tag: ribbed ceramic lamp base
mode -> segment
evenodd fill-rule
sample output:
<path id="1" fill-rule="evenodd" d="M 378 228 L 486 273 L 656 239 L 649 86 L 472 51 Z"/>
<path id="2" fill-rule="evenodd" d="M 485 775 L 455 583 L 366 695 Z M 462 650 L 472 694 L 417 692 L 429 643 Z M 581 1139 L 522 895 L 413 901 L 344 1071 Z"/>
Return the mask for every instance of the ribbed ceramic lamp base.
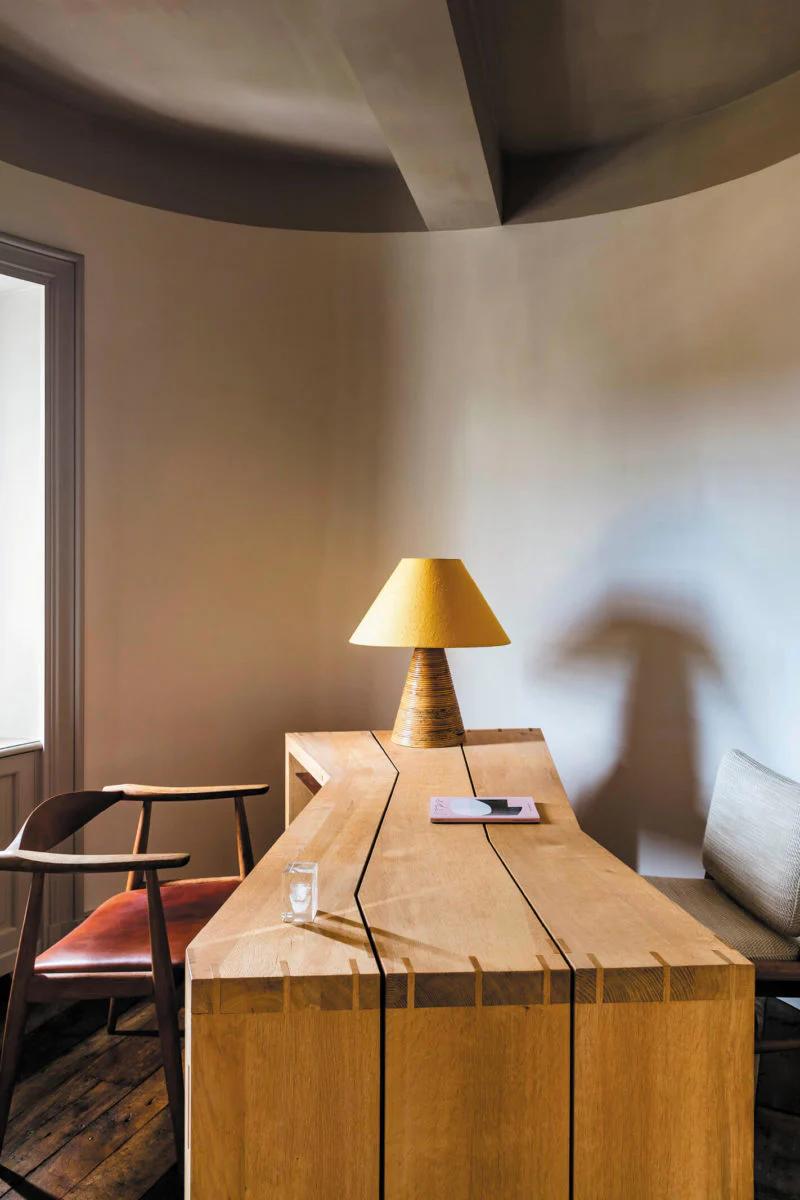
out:
<path id="1" fill-rule="evenodd" d="M 441 649 L 417 648 L 413 653 L 392 735 L 392 741 L 406 747 L 430 748 L 462 745 L 464 738 L 464 728 L 445 652 Z"/>

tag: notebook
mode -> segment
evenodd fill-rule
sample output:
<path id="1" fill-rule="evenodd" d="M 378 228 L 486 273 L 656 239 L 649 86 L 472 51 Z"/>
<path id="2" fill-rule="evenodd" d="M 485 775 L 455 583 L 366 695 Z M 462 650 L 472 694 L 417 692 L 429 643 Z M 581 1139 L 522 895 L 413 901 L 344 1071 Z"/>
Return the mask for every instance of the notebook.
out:
<path id="1" fill-rule="evenodd" d="M 532 797 L 528 796 L 477 797 L 471 796 L 432 796 L 430 802 L 430 820 L 435 823 L 538 823 L 541 819 Z"/>

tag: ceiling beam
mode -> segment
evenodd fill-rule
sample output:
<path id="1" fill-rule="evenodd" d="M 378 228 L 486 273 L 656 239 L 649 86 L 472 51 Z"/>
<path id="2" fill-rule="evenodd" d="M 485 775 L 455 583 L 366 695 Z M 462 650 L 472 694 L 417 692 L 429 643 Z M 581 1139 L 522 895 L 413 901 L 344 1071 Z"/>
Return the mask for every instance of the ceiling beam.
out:
<path id="1" fill-rule="evenodd" d="M 501 223 L 502 189 L 500 154 L 492 116 L 480 44 L 468 0 L 354 0 L 322 0 L 334 33 L 373 111 L 428 230 L 497 226 Z"/>

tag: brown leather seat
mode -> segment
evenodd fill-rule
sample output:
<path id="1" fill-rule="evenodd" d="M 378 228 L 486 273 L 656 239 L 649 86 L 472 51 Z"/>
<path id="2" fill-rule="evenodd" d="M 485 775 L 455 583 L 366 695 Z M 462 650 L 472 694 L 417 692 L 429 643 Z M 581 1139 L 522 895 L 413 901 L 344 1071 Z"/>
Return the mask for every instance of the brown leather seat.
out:
<path id="1" fill-rule="evenodd" d="M 100 905 L 82 923 L 36 958 L 35 973 L 91 972 L 98 971 L 150 971 L 152 967 L 146 889 L 139 888 L 115 895 Z M 161 885 L 161 893 L 173 967 L 183 967 L 186 948 L 190 942 L 239 885 L 239 878 L 214 878 L 202 880 L 181 880 Z"/>

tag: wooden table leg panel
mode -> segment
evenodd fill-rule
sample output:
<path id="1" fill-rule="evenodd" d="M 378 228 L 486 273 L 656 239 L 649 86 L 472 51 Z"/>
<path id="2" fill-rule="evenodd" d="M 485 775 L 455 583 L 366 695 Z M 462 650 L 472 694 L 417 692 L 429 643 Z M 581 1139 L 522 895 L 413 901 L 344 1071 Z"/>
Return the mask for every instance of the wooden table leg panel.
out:
<path id="1" fill-rule="evenodd" d="M 192 1013 L 191 1021 L 190 1085 L 187 1089 L 191 1150 L 188 1160 L 191 1168 L 191 1200 L 209 1200 L 213 1197 L 226 1198 L 244 1195 L 245 1164 L 242 1133 L 245 1117 L 244 1063 L 246 1050 L 245 1018 Z"/>
<path id="2" fill-rule="evenodd" d="M 574 1062 L 574 1200 L 751 1200 L 753 1139 L 752 1096 L 740 1082 L 752 1077 L 753 1002 L 745 998 L 736 1000 L 673 1001 L 668 1003 L 580 1004 L 575 1005 Z"/>
<path id="3" fill-rule="evenodd" d="M 565 1200 L 569 1194 L 569 1164 L 566 1150 L 569 1140 L 569 1058 L 563 1051 L 569 1040 L 570 1014 L 567 1003 L 521 1007 L 408 1009 L 387 1011 L 385 1144 L 386 1148 L 386 1200 L 486 1200 L 490 1198 Z"/>
<path id="4" fill-rule="evenodd" d="M 318 1200 L 321 1195 L 335 1196 L 337 1200 L 377 1200 L 379 1186 L 380 1018 L 377 1010 L 357 1012 L 309 1010 L 279 1014 L 192 1015 L 192 1065 L 191 1118 L 193 1147 L 192 1200 L 241 1200 L 245 1197 L 279 1197 L 283 1200 Z"/>

